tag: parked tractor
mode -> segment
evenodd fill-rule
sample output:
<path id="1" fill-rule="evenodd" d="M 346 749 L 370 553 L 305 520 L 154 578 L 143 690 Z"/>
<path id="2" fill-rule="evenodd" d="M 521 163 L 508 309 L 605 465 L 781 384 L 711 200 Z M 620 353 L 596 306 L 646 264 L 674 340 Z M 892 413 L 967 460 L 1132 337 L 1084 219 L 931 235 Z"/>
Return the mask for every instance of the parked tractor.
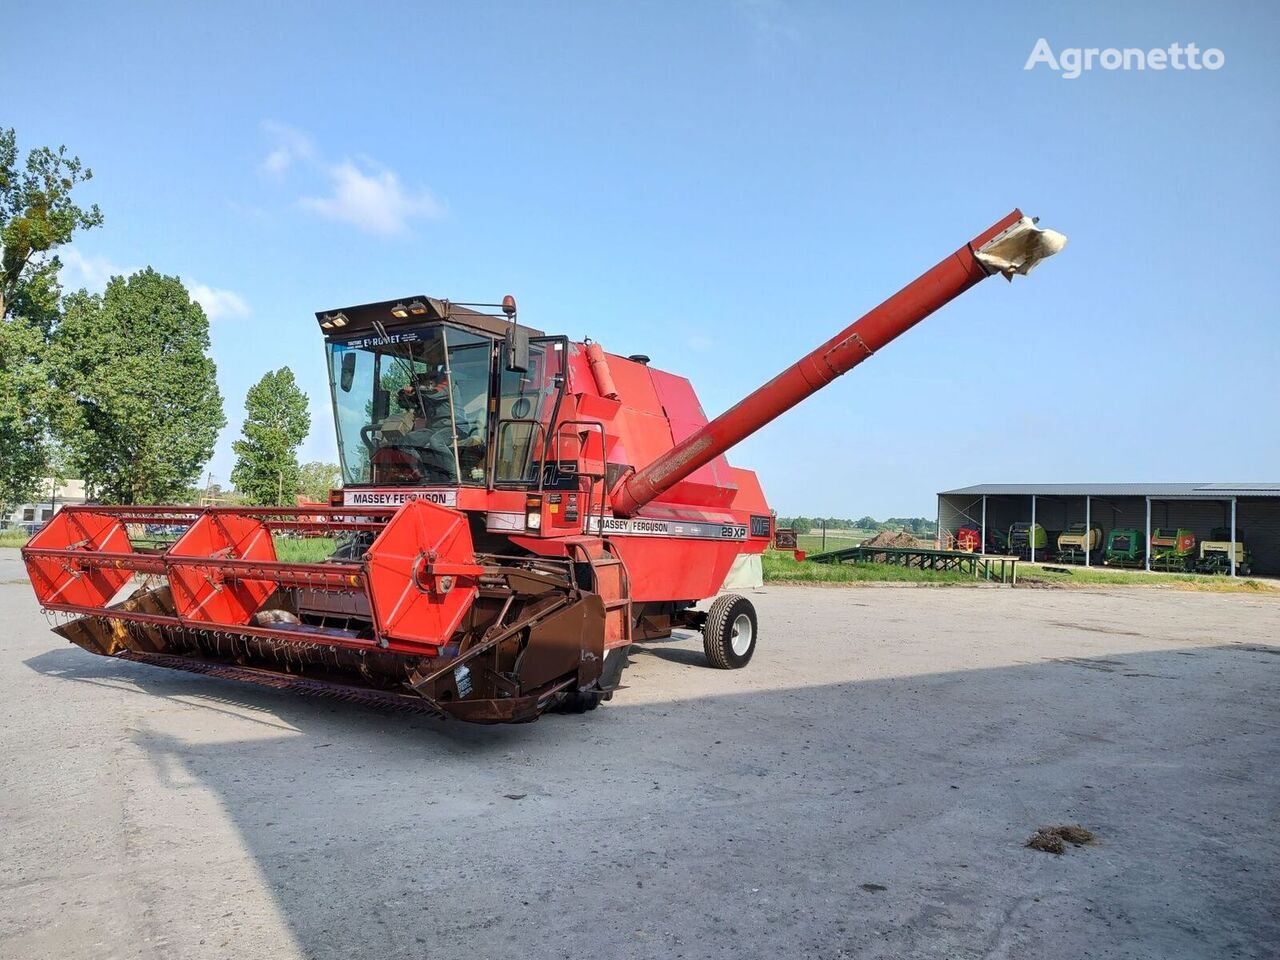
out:
<path id="1" fill-rule="evenodd" d="M 772 536 L 772 514 L 754 472 L 729 465 L 725 452 L 991 274 L 1025 274 L 1066 242 L 1015 210 L 727 411 L 708 422 L 688 380 L 652 367 L 645 356 L 608 354 L 600 344 L 541 333 L 518 322 L 514 298 L 495 304 L 462 304 L 419 295 L 319 312 L 315 319 L 325 341 L 343 480 L 326 507 L 89 506 L 64 508 L 22 551 L 35 593 L 45 609 L 72 616 L 57 632 L 92 653 L 320 695 L 365 701 L 479 722 L 528 721 L 550 709 L 587 710 L 614 694 L 631 644 L 670 636 L 675 629 L 701 630 L 706 657 L 716 668 L 744 668 L 756 650 L 760 626 L 751 600 L 736 592 L 761 584 L 761 555 Z M 285 533 L 341 537 L 339 549 L 324 563 L 281 562 L 273 537 Z M 167 549 L 145 550 L 137 539 L 147 523 L 178 527 L 182 533 Z"/>

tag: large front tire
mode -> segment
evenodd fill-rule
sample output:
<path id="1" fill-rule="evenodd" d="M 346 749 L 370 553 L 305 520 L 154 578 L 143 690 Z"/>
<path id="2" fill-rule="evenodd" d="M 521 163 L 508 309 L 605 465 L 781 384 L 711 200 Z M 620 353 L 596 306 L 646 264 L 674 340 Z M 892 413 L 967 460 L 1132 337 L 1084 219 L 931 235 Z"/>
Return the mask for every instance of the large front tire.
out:
<path id="1" fill-rule="evenodd" d="M 704 650 L 712 666 L 721 669 L 737 669 L 747 666 L 754 653 L 758 631 L 756 613 L 752 604 L 747 598 L 737 595 L 725 595 L 716 599 L 709 610 L 703 628 Z"/>

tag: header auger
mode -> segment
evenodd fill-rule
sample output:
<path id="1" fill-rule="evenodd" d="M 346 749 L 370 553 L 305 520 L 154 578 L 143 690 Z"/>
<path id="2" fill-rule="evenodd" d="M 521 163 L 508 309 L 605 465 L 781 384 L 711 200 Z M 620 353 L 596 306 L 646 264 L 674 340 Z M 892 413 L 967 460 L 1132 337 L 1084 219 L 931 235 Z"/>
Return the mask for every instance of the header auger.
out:
<path id="1" fill-rule="evenodd" d="M 772 517 L 754 472 L 729 466 L 726 450 L 851 368 L 987 275 L 1026 273 L 1066 242 L 1015 211 L 710 423 L 686 379 L 652 368 L 644 356 L 623 357 L 518 325 L 514 301 L 467 305 L 421 296 L 317 313 L 326 344 L 344 484 L 326 507 L 67 506 L 23 548 L 33 587 L 43 607 L 74 616 L 57 631 L 89 652 L 327 696 L 366 701 L 480 722 L 526 721 L 549 709 L 586 710 L 613 695 L 632 643 L 666 637 L 676 628 L 701 629 L 709 662 L 724 669 L 746 666 L 755 649 L 759 623 L 749 599 L 726 592 L 761 582 L 760 556 L 772 538 Z M 339 546 L 323 563 L 278 561 L 276 536 L 333 536 Z M 165 547 L 147 547 L 146 530 L 156 528 L 178 537 Z M 707 612 L 694 606 L 720 593 Z"/>

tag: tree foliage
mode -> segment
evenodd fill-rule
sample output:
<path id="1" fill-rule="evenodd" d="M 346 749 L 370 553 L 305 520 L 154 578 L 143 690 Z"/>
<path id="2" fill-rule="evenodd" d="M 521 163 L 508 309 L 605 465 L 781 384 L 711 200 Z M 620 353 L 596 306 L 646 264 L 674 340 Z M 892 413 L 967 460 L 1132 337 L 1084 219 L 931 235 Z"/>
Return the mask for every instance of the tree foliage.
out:
<path id="1" fill-rule="evenodd" d="M 877 532 L 889 530 L 895 531 L 906 530 L 918 536 L 933 535 L 936 531 L 936 521 L 925 518 L 890 518 L 884 521 L 878 521 L 867 514 L 855 520 L 846 518 L 826 518 L 790 517 L 779 517 L 776 524 L 780 527 L 793 527 L 798 534 L 805 534 L 821 528 L 824 524 L 828 531 L 853 530 Z"/>
<path id="2" fill-rule="evenodd" d="M 48 330 L 47 324 L 56 314 L 58 257 L 45 255 L 70 241 L 75 231 L 100 226 L 104 218 L 95 204 L 86 209 L 76 205 L 71 194 L 76 185 L 91 179 L 93 174 L 76 156 L 68 156 L 64 145 L 55 150 L 44 146 L 29 152 L 24 168 L 19 168 L 15 130 L 0 130 L 0 245 L 0 316 L 20 315 Z"/>
<path id="3" fill-rule="evenodd" d="M 58 280 L 59 260 L 53 250 L 71 240 L 76 230 L 100 226 L 103 218 L 96 205 L 85 209 L 73 202 L 72 190 L 93 175 L 76 156 L 67 156 L 65 147 L 33 149 L 21 166 L 14 129 L 0 129 L 0 506 L 29 501 L 40 479 L 48 472 L 49 450 L 45 402 L 50 398 L 46 342 L 59 314 L 61 290 Z"/>
<path id="4" fill-rule="evenodd" d="M 230 478 L 236 488 L 252 504 L 271 504 L 277 501 L 292 502 L 301 488 L 302 476 L 297 457 L 297 449 L 310 431 L 310 419 L 307 396 L 298 386 L 290 368 L 284 367 L 264 375 L 246 394 L 246 415 L 241 438 L 232 444 L 237 460 Z"/>
<path id="5" fill-rule="evenodd" d="M 43 361 L 44 339 L 36 328 L 20 318 L 0 321 L 0 507 L 29 502 L 44 471 L 47 458 L 46 431 L 41 401 L 47 381 Z"/>
<path id="6" fill-rule="evenodd" d="M 192 300 L 180 280 L 146 268 L 128 278 L 113 277 L 102 297 L 82 291 L 65 298 L 63 316 L 54 333 L 51 356 L 57 390 L 50 414 L 53 427 L 66 446 L 71 465 L 95 496 L 108 502 L 147 503 L 178 497 L 188 490 L 209 457 L 225 420 L 213 361 L 208 355 L 210 326 L 202 308 Z"/>
<path id="7" fill-rule="evenodd" d="M 305 464 L 301 468 L 300 493 L 309 501 L 327 503 L 329 492 L 342 486 L 341 469 L 337 464 L 313 461 Z"/>

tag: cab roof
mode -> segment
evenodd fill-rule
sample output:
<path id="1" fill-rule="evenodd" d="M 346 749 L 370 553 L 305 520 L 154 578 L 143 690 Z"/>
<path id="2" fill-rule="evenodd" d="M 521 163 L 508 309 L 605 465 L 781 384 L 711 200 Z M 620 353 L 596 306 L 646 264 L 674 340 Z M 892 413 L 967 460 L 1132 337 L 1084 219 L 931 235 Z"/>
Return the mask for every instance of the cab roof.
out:
<path id="1" fill-rule="evenodd" d="M 511 326 L 521 326 L 532 336 L 541 336 L 543 332 L 520 324 L 503 314 L 499 304 L 460 304 L 423 295 L 414 295 L 398 299 L 364 304 L 317 312 L 315 316 L 325 336 L 344 337 L 354 333 L 376 332 L 375 323 L 388 330 L 440 321 L 447 321 L 491 336 L 502 337 Z M 496 312 L 486 312 L 475 307 L 491 308 Z"/>

